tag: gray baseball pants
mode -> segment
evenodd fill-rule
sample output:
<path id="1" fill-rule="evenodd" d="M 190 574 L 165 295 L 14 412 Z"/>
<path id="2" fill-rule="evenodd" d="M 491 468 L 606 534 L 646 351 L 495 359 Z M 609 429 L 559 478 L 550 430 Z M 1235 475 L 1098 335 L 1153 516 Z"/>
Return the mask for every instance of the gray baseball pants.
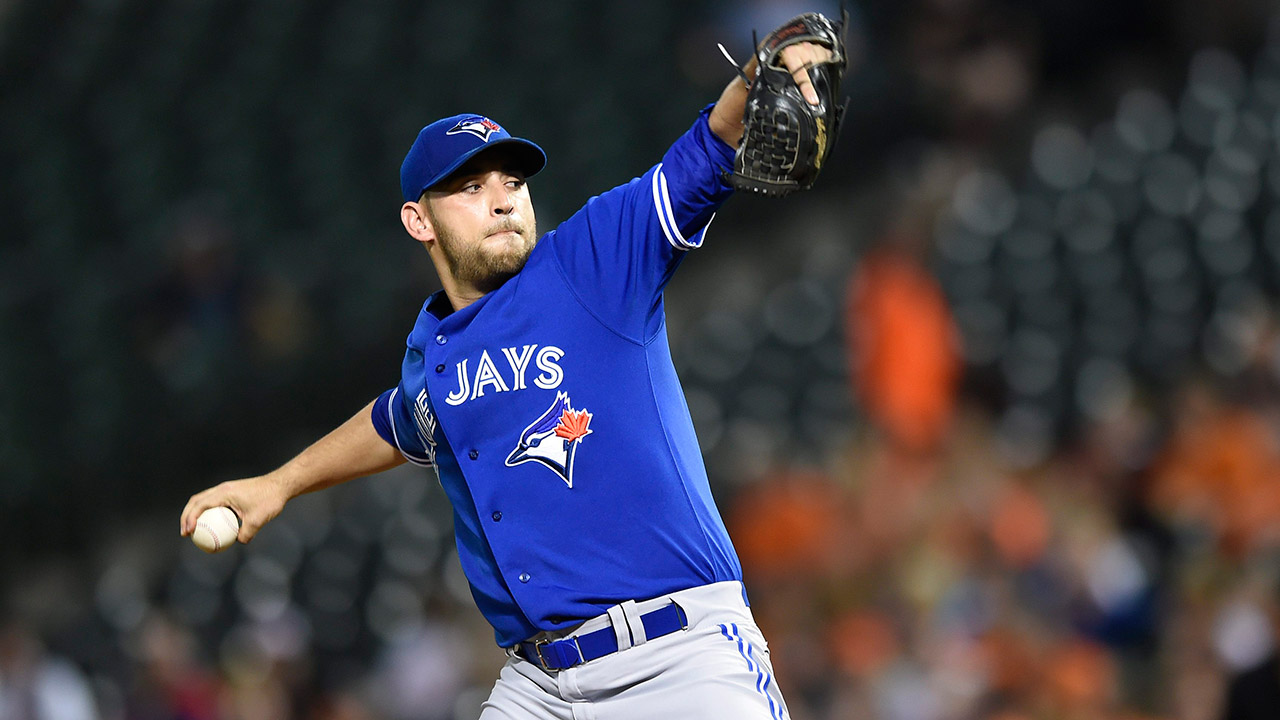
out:
<path id="1" fill-rule="evenodd" d="M 519 657 L 510 657 L 482 710 L 480 720 L 721 720 L 789 720 L 787 709 L 774 677 L 767 646 L 744 600 L 741 583 L 721 582 L 674 593 L 644 602 L 617 606 L 563 636 L 581 634 L 613 625 L 622 650 L 567 670 L 549 672 Z M 638 627 L 635 617 L 674 601 L 686 612 L 688 628 L 654 639 L 634 638 L 626 626 Z"/>

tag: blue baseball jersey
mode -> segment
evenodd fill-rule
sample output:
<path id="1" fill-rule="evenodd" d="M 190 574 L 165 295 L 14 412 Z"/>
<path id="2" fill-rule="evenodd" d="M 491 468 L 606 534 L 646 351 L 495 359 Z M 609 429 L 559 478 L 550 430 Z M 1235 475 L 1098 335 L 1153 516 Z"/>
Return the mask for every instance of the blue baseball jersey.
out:
<path id="1" fill-rule="evenodd" d="M 378 397 L 371 418 L 379 433 L 412 463 L 433 467 L 453 507 L 457 548 L 478 607 L 494 627 L 498 645 L 511 646 L 540 632 L 564 629 L 626 600 L 640 600 L 718 581 L 741 580 L 741 567 L 711 494 L 691 419 L 673 364 L 665 328 L 662 291 L 688 250 L 699 247 L 716 210 L 732 192 L 722 173 L 732 167 L 733 151 L 708 128 L 709 107 L 654 167 L 640 177 L 589 200 L 581 210 L 539 239 L 522 270 L 498 289 L 455 313 L 443 291 L 428 298 L 409 337 L 399 385 Z"/>

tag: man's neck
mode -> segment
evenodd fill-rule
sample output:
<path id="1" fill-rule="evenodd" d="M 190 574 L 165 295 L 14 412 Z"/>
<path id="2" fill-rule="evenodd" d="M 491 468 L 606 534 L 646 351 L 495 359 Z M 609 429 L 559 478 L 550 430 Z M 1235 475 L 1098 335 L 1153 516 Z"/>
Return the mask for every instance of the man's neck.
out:
<path id="1" fill-rule="evenodd" d="M 459 311 L 482 298 L 486 293 L 470 284 L 461 282 L 451 277 L 442 277 L 442 286 L 453 312 Z"/>
<path id="2" fill-rule="evenodd" d="M 483 297 L 485 293 L 475 290 L 468 292 L 460 293 L 446 290 L 446 294 L 455 313 L 461 310 Z"/>

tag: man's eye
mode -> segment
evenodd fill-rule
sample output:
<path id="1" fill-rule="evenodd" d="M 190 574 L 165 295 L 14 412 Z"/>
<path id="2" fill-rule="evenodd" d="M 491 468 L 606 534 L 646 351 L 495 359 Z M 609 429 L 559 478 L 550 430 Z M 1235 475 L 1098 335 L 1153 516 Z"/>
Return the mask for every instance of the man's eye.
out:
<path id="1" fill-rule="evenodd" d="M 511 180 L 506 184 L 513 189 L 519 189 L 525 185 L 525 180 Z"/>

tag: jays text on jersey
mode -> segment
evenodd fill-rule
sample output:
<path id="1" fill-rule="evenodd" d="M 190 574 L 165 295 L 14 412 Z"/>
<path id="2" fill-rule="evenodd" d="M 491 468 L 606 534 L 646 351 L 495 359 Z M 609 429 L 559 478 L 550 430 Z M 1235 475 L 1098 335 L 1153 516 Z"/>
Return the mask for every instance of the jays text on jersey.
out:
<path id="1" fill-rule="evenodd" d="M 611 606 L 719 581 L 742 579 L 740 566 L 712 497 L 689 413 L 671 360 L 661 292 L 688 250 L 699 246 L 716 209 L 732 192 L 722 175 L 735 153 L 708 128 L 709 107 L 653 168 L 639 178 L 596 197 L 537 243 L 523 269 L 497 290 L 455 313 L 442 291 L 428 298 L 407 341 L 400 384 L 378 397 L 371 416 L 378 433 L 413 463 L 433 466 L 453 508 L 458 552 L 478 607 L 495 628 L 498 644 L 509 647 L 542 631 L 562 629 L 602 613 Z"/>

